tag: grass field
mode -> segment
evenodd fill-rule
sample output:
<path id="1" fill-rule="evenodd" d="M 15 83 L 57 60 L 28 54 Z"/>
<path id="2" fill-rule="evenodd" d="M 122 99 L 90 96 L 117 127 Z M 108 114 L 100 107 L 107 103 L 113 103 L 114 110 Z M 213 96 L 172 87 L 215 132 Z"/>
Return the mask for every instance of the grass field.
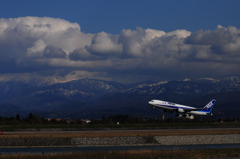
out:
<path id="1" fill-rule="evenodd" d="M 58 130 L 70 131 L 74 130 L 74 131 L 95 130 L 99 130 L 112 129 L 116 130 L 127 129 L 138 129 L 136 130 L 143 129 L 186 129 L 207 128 L 240 128 L 240 122 L 238 121 L 226 122 L 194 122 L 186 121 L 188 122 L 171 123 L 165 122 L 147 123 L 137 124 L 132 123 L 128 123 L 117 125 L 116 123 L 110 124 L 93 123 L 89 124 L 73 124 L 61 123 L 43 124 L 39 124 L 35 123 L 31 124 L 27 123 L 21 123 L 15 124 L 17 123 L 8 124 L 0 123 L 0 131 L 26 131 L 33 130 L 37 131 L 53 129 Z"/>
<path id="2" fill-rule="evenodd" d="M 216 129 L 182 129 L 156 130 L 112 130 L 86 131 L 38 131 L 18 132 L 6 132 L 2 134 L 4 135 L 0 135 L 0 138 L 65 138 L 84 137 L 125 137 L 146 136 L 154 136 L 175 135 L 209 135 L 230 134 L 240 134 L 240 128 L 228 128 L 230 129 L 222 128 L 218 128 Z"/>
<path id="3" fill-rule="evenodd" d="M 127 151 L 113 151 L 103 152 L 99 151 L 93 152 L 73 152 L 69 153 L 51 154 L 24 154 L 4 155 L 0 155 L 0 158 L 5 159 L 43 159 L 41 158 L 48 159 L 209 159 L 216 158 L 214 159 L 221 158 L 240 158 L 240 149 L 210 149 L 206 150 L 169 150 L 153 151 L 149 150 Z"/>

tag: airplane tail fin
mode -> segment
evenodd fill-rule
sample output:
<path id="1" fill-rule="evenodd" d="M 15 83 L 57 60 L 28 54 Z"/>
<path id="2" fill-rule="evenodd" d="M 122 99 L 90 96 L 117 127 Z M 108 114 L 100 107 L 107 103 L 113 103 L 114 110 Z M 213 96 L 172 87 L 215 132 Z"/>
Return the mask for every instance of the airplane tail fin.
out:
<path id="1" fill-rule="evenodd" d="M 208 112 L 206 113 L 211 113 L 211 111 L 213 107 L 216 102 L 216 100 L 214 99 L 210 101 L 203 109 L 203 111 Z"/>

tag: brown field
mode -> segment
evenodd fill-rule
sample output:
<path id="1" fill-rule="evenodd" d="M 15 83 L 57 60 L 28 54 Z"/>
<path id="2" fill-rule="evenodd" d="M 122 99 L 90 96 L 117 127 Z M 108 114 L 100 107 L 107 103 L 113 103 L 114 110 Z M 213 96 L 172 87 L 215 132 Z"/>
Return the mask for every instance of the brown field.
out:
<path id="1" fill-rule="evenodd" d="M 220 129 L 222 128 L 218 128 L 214 129 L 183 129 L 157 130 L 112 130 L 92 131 L 39 131 L 19 132 L 3 132 L 3 133 L 0 137 L 1 138 L 65 138 L 84 137 L 125 137 L 146 136 L 151 136 L 182 135 L 210 135 L 231 134 L 240 134 L 240 128 L 226 128 Z"/>

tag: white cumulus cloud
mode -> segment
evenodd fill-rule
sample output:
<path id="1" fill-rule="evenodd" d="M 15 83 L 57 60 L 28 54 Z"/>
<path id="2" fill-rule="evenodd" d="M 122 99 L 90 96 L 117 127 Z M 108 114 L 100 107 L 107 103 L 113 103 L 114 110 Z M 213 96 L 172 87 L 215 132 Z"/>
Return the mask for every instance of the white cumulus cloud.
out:
<path id="1" fill-rule="evenodd" d="M 114 35 L 106 32 L 102 32 L 94 34 L 87 33 L 83 33 L 79 24 L 70 22 L 62 19 L 43 17 L 19 17 L 21 18 L 0 19 L 0 79 L 13 79 L 14 75 L 18 76 L 22 73 L 26 77 L 31 77 L 31 73 L 35 73 L 33 77 L 38 77 L 47 74 L 46 78 L 55 82 L 87 77 L 91 77 L 124 81 L 136 81 L 151 79 L 162 79 L 187 78 L 214 76 L 223 76 L 226 74 L 239 74 L 240 66 L 240 29 L 233 26 L 225 27 L 219 25 L 215 30 L 200 30 L 195 32 L 191 32 L 186 30 L 176 30 L 169 32 L 154 29 L 137 27 L 135 30 L 127 29 L 123 29 L 119 35 Z M 64 77 L 61 77 L 55 73 L 62 69 L 66 72 Z"/>
<path id="2" fill-rule="evenodd" d="M 89 48 L 89 51 L 97 53 L 105 54 L 109 54 L 120 53 L 122 52 L 122 45 L 118 43 L 118 36 L 113 36 L 115 35 L 108 34 L 104 32 L 100 32 L 93 37 L 92 42 L 92 43 Z"/>

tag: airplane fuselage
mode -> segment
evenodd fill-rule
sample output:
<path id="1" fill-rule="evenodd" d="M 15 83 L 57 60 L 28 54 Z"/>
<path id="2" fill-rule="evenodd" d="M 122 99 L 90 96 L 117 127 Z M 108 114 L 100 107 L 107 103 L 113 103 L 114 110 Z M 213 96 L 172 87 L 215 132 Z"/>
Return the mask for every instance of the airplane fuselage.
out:
<path id="1" fill-rule="evenodd" d="M 164 109 L 164 110 L 173 112 L 189 114 L 198 115 L 209 115 L 212 113 L 204 111 L 203 109 L 199 109 L 194 107 L 178 104 L 170 102 L 159 100 L 152 100 L 148 102 L 153 108 L 159 108 Z"/>

